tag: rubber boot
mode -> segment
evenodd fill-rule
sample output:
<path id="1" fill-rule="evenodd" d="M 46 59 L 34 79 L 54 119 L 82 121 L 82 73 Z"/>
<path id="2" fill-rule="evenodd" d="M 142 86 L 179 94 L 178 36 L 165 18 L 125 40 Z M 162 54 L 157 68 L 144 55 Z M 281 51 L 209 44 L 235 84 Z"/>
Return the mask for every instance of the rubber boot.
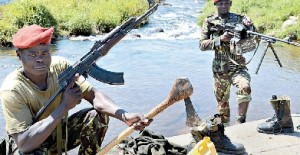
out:
<path id="1" fill-rule="evenodd" d="M 241 124 L 246 122 L 246 116 L 248 108 L 249 102 L 241 102 L 243 103 L 239 103 L 238 106 L 238 114 L 236 122 L 237 124 Z"/>
<path id="2" fill-rule="evenodd" d="M 194 139 L 198 142 L 204 138 L 202 137 L 208 136 L 214 144 L 217 151 L 220 152 L 228 154 L 246 154 L 245 149 L 243 144 L 239 143 L 233 142 L 224 134 L 225 128 L 221 120 L 220 114 L 216 114 L 214 117 L 207 121 L 202 123 L 201 126 L 198 127 L 191 130 L 191 133 Z"/>
<path id="3" fill-rule="evenodd" d="M 257 131 L 263 133 L 273 134 L 278 133 L 290 133 L 294 132 L 294 128 L 292 119 L 291 115 L 290 106 L 290 98 L 286 96 L 282 96 L 278 100 L 276 96 L 273 96 L 270 102 L 275 112 L 274 116 L 266 121 L 267 122 L 262 123 L 257 126 Z"/>

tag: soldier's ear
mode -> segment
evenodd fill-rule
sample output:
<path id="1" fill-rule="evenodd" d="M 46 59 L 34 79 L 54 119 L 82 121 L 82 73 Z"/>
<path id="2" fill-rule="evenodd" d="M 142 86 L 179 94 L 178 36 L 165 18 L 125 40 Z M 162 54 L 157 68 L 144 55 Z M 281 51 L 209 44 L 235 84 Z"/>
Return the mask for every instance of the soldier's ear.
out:
<path id="1" fill-rule="evenodd" d="M 20 51 L 16 50 L 16 54 L 19 58 L 19 52 Z"/>
<path id="2" fill-rule="evenodd" d="M 20 59 L 20 54 L 21 50 L 19 49 L 17 49 L 16 52 L 17 57 Z"/>

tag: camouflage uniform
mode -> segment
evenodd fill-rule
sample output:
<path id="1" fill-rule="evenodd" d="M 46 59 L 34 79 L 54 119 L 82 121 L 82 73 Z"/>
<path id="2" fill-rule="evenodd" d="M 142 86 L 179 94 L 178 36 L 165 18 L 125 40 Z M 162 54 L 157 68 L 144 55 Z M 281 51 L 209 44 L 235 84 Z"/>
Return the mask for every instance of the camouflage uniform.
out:
<path id="1" fill-rule="evenodd" d="M 241 53 L 237 53 L 230 45 L 230 42 L 220 42 L 220 36 L 225 32 L 216 32 L 212 30 L 212 23 L 229 23 L 234 24 L 241 23 L 245 17 L 243 16 L 232 13 L 229 13 L 228 17 L 223 19 L 216 15 L 212 15 L 207 17 L 204 22 L 202 27 L 200 40 L 199 47 L 202 51 L 212 49 L 215 51 L 215 55 L 212 67 L 214 79 L 214 91 L 218 104 L 218 111 L 222 116 L 224 122 L 228 122 L 230 115 L 229 104 L 230 88 L 232 84 L 237 88 L 237 100 L 238 104 L 251 101 L 251 90 L 250 83 L 251 79 L 247 71 L 245 59 Z M 254 30 L 254 26 L 252 26 L 248 29 Z"/>
<path id="2" fill-rule="evenodd" d="M 68 131 L 67 150 L 71 150 L 75 148 L 80 145 L 78 155 L 93 155 L 100 151 L 103 140 L 108 127 L 109 118 L 108 115 L 103 114 L 99 113 L 93 117 L 89 119 L 84 118 L 90 113 L 97 112 L 92 108 L 88 108 L 79 111 L 68 118 L 68 123 L 65 121 L 62 122 L 62 139 L 63 137 L 62 152 L 65 149 L 64 144 L 66 137 L 66 127 L 68 128 L 67 133 Z M 29 154 L 23 154 L 26 155 L 47 155 L 57 153 L 57 140 L 56 138 L 57 130 L 54 130 L 48 138 L 41 146 L 41 147 Z M 18 153 L 22 154 L 21 152 Z"/>

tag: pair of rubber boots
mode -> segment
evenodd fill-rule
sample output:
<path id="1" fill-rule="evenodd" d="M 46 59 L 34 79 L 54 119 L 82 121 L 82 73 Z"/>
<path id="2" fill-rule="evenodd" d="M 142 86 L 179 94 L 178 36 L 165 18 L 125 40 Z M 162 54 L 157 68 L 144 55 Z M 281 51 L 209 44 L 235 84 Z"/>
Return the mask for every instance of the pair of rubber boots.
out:
<path id="1" fill-rule="evenodd" d="M 275 112 L 274 116 L 266 121 L 262 123 L 257 126 L 257 131 L 261 133 L 267 133 L 271 134 L 280 133 L 290 133 L 294 132 L 294 128 L 292 119 L 291 115 L 290 104 L 290 98 L 287 96 L 280 96 L 278 99 L 276 95 L 273 95 L 271 100 L 270 101 L 271 104 Z"/>
<path id="2" fill-rule="evenodd" d="M 205 122 L 202 122 L 200 126 L 192 128 L 191 133 L 195 141 L 198 142 L 200 141 L 206 136 L 210 137 L 210 139 L 214 144 L 217 151 L 218 152 L 220 152 L 228 154 L 235 154 L 237 155 L 246 154 L 245 149 L 243 144 L 239 143 L 233 142 L 225 135 L 224 130 L 225 132 L 225 127 L 221 120 L 221 118 L 219 114 L 217 114 Z"/>

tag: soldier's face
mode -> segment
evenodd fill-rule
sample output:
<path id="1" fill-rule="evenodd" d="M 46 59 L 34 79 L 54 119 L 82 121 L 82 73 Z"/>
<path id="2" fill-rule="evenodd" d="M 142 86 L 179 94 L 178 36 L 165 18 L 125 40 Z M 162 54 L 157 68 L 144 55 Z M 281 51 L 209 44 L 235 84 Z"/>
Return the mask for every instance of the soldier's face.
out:
<path id="1" fill-rule="evenodd" d="M 21 60 L 23 65 L 24 71 L 27 75 L 32 75 L 32 77 L 33 77 L 41 75 L 47 75 L 51 61 L 51 56 L 49 52 L 49 45 L 38 45 L 36 46 L 31 48 L 19 50 L 17 52 L 18 55 L 20 60 Z"/>
<path id="2" fill-rule="evenodd" d="M 222 0 L 217 2 L 216 1 L 215 5 L 217 8 L 219 14 L 227 14 L 229 11 L 232 3 L 231 0 Z"/>

